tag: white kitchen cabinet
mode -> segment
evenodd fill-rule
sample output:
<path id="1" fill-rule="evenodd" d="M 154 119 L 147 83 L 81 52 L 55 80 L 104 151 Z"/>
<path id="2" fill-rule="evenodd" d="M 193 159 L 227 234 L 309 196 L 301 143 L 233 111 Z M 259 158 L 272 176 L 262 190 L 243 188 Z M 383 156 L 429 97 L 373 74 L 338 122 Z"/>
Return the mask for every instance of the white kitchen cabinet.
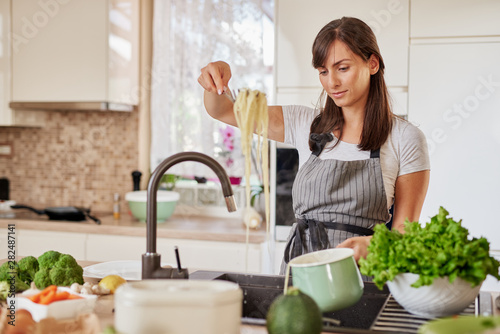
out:
<path id="1" fill-rule="evenodd" d="M 203 241 L 195 240 L 166 239 L 162 238 L 158 240 L 158 252 L 162 255 L 162 259 L 167 262 L 175 264 L 175 259 L 174 246 L 178 246 L 183 266 L 204 270 L 231 271 L 241 272 L 260 273 L 262 268 L 261 261 L 261 248 L 260 244 L 248 244 L 248 258 L 246 255 L 246 243 Z"/>
<path id="2" fill-rule="evenodd" d="M 123 260 L 136 260 L 140 261 L 146 250 L 146 238 L 142 236 L 132 236 L 101 234 L 29 230 L 21 230 L 17 228 L 16 233 L 17 256 L 26 256 L 31 255 L 37 257 L 49 250 L 54 250 L 64 253 L 70 254 L 78 260 L 95 261 L 101 262 Z M 246 244 L 241 242 L 230 242 L 182 239 L 158 238 L 157 243 L 157 252 L 161 254 L 162 262 L 176 266 L 176 261 L 174 247 L 178 245 L 182 266 L 192 270 L 208 270 L 257 273 L 262 273 L 266 270 L 264 264 L 268 255 L 266 251 L 267 243 L 250 243 L 247 250 Z M 0 259 L 7 257 L 7 229 L 0 231 L 0 245 L 2 249 Z"/>
<path id="3" fill-rule="evenodd" d="M 12 10 L 12 100 L 11 107 L 20 109 L 38 107 L 43 108 L 44 103 L 51 103 L 50 109 L 79 108 L 86 109 L 129 110 L 138 103 L 139 0 L 55 0 L 51 1 L 11 0 Z"/>
<path id="4" fill-rule="evenodd" d="M 86 253 L 84 257 L 85 260 L 102 262 L 120 260 L 141 260 L 141 255 L 146 251 L 146 244 L 145 237 L 111 235 L 97 234 L 88 235 Z"/>
<path id="5" fill-rule="evenodd" d="M 500 227 L 495 210 L 500 202 L 500 155 L 498 154 L 500 145 L 500 68 L 497 63 L 500 58 L 500 43 L 476 43 L 438 44 L 434 42 L 426 45 L 412 45 L 410 53 L 409 98 L 409 120 L 417 124 L 427 137 L 429 148 L 431 167 L 430 185 L 421 215 L 422 222 L 429 221 L 429 217 L 434 216 L 442 205 L 456 219 L 463 219 L 462 223 L 474 237 L 486 237 L 490 242 L 492 250 L 500 250 Z"/>
<path id="6" fill-rule="evenodd" d="M 176 266 L 176 261 L 174 247 L 178 245 L 180 254 L 182 266 L 192 270 L 208 270 L 231 271 L 260 273 L 262 269 L 262 257 L 260 244 L 249 244 L 248 253 L 248 267 L 246 261 L 246 247 L 245 243 L 211 241 L 180 239 L 157 238 L 157 251 L 161 256 L 161 261 Z M 139 260 L 146 250 L 146 237 L 104 235 L 98 234 L 89 234 L 87 244 L 86 260 L 93 261 Z"/>
<path id="7" fill-rule="evenodd" d="M 9 107 L 10 87 L 10 55 L 9 44 L 10 22 L 9 16 L 10 10 L 10 0 L 0 0 L 0 16 L 1 18 L 0 23 L 1 27 L 0 34 L 0 104 L 0 125 L 12 125 L 12 112 Z"/>
<path id="8" fill-rule="evenodd" d="M 278 89 L 285 88 L 321 87 L 317 72 L 311 65 L 312 56 L 311 51 L 314 38 L 323 26 L 332 20 L 346 16 L 353 16 L 361 19 L 371 26 L 376 34 L 381 52 L 386 65 L 386 81 L 389 86 L 407 86 L 407 77 L 409 34 L 409 1 L 388 0 L 357 0 L 348 2 L 337 0 L 314 0 L 310 1 L 298 0 L 276 0 L 276 53 L 276 85 Z"/>
<path id="9" fill-rule="evenodd" d="M 411 38 L 445 37 L 496 36 L 500 35 L 500 26 L 499 22 L 500 12 L 500 1 L 496 0 L 419 0 L 411 2 Z"/>
<path id="10" fill-rule="evenodd" d="M 11 10 L 11 0 L 0 0 L 0 126 L 41 126 L 44 122 L 44 115 L 26 111 L 15 111 L 10 108 L 9 107 L 11 92 L 11 55 L 10 44 L 11 22 L 10 16 Z"/>
<path id="11" fill-rule="evenodd" d="M 29 256 L 29 255 L 37 257 L 41 255 L 46 251 L 53 250 L 72 255 L 76 259 L 84 259 L 86 246 L 86 235 L 84 234 L 68 232 L 48 231 L 28 230 L 24 230 L 16 229 L 16 243 L 18 254 L 18 256 Z"/>
<path id="12" fill-rule="evenodd" d="M 15 230 L 14 239 L 16 250 L 16 257 L 22 257 L 31 255 L 37 257 L 49 250 L 56 250 L 62 252 L 83 256 L 84 254 L 85 245 L 84 236 L 75 233 L 59 232 L 38 231 L 30 230 L 21 230 L 17 227 Z M 0 231 L 0 259 L 5 259 L 8 255 L 8 231 L 6 227 L 4 230 Z"/>
<path id="13" fill-rule="evenodd" d="M 278 275 L 280 272 L 281 266 L 283 259 L 284 253 L 286 246 L 286 242 L 282 241 L 276 241 L 275 246 L 274 257 L 273 274 L 274 274 Z"/>

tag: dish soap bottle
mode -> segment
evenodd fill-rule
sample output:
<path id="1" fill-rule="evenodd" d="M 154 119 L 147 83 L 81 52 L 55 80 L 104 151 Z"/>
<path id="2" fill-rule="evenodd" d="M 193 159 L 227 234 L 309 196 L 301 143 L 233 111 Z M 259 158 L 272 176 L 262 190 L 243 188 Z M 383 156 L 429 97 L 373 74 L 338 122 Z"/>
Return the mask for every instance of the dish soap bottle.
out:
<path id="1" fill-rule="evenodd" d="M 118 193 L 115 193 L 114 195 L 113 212 L 113 218 L 117 220 L 120 219 L 120 197 Z"/>

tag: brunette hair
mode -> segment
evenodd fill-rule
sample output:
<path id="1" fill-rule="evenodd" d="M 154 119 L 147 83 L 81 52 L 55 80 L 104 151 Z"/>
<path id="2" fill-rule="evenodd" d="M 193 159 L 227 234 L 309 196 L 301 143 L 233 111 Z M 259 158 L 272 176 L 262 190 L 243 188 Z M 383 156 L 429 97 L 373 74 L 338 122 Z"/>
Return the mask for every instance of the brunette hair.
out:
<path id="1" fill-rule="evenodd" d="M 370 85 L 368 98 L 365 111 L 364 121 L 359 149 L 364 150 L 378 150 L 387 139 L 391 130 L 393 114 L 391 110 L 388 91 L 384 78 L 384 63 L 374 33 L 368 25 L 359 19 L 350 17 L 343 18 L 332 21 L 322 28 L 316 37 L 312 49 L 313 58 L 311 63 L 315 69 L 324 66 L 331 45 L 336 39 L 346 44 L 353 53 L 361 57 L 364 61 L 368 61 L 371 55 L 375 55 L 379 60 L 379 70 L 370 77 Z M 320 113 L 313 121 L 310 129 L 312 133 L 329 133 L 336 130 L 341 132 L 339 138 L 341 140 L 344 121 L 342 108 L 337 106 L 331 98 L 327 95 L 325 104 Z M 312 151 L 314 143 L 309 139 L 309 145 Z"/>

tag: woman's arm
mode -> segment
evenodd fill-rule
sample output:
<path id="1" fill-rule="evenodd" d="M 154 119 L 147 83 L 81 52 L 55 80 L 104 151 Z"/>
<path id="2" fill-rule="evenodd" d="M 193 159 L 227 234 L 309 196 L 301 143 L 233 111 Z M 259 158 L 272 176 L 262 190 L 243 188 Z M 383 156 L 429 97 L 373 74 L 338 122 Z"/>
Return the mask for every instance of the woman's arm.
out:
<path id="1" fill-rule="evenodd" d="M 204 101 L 205 107 L 209 115 L 214 118 L 225 123 L 237 127 L 237 122 L 233 110 L 233 103 L 223 94 L 228 89 L 228 84 L 231 77 L 231 70 L 229 65 L 221 61 L 217 61 L 209 64 L 201 70 L 201 74 L 198 81 L 205 90 L 204 95 Z M 284 142 L 284 123 L 282 106 L 269 106 L 268 111 L 269 119 L 268 138 L 272 140 Z"/>
<path id="2" fill-rule="evenodd" d="M 407 218 L 411 222 L 418 221 L 420 216 L 425 197 L 428 189 L 430 174 L 430 170 L 425 170 L 418 172 L 412 173 L 399 176 L 396 181 L 395 190 L 394 212 L 392 228 L 399 230 L 402 234 L 404 231 L 404 223 Z"/>

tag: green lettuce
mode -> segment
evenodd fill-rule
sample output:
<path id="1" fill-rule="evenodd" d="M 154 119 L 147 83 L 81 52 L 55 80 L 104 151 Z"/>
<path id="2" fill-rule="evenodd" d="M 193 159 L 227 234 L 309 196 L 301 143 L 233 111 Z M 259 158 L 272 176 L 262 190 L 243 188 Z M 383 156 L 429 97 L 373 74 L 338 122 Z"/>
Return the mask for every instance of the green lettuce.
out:
<path id="1" fill-rule="evenodd" d="M 373 281 L 381 290 L 386 281 L 392 281 L 399 273 L 411 273 L 418 274 L 419 278 L 412 286 L 417 288 L 421 286 L 432 284 L 435 278 L 446 277 L 452 282 L 459 277 L 475 286 L 483 282 L 488 274 L 500 279 L 499 270 L 500 263 L 489 254 L 489 242 L 484 238 L 474 238 L 470 239 L 468 230 L 461 225 L 461 220 L 457 222 L 448 217 L 449 213 L 441 206 L 438 214 L 430 219 L 432 220 L 423 227 L 419 222 L 405 222 L 405 233 L 403 234 L 396 230 L 391 231 L 383 224 L 377 225 L 374 229 L 374 234 L 368 247 L 369 252 L 366 259 L 360 259 L 359 263 L 361 273 L 373 277 Z"/>

